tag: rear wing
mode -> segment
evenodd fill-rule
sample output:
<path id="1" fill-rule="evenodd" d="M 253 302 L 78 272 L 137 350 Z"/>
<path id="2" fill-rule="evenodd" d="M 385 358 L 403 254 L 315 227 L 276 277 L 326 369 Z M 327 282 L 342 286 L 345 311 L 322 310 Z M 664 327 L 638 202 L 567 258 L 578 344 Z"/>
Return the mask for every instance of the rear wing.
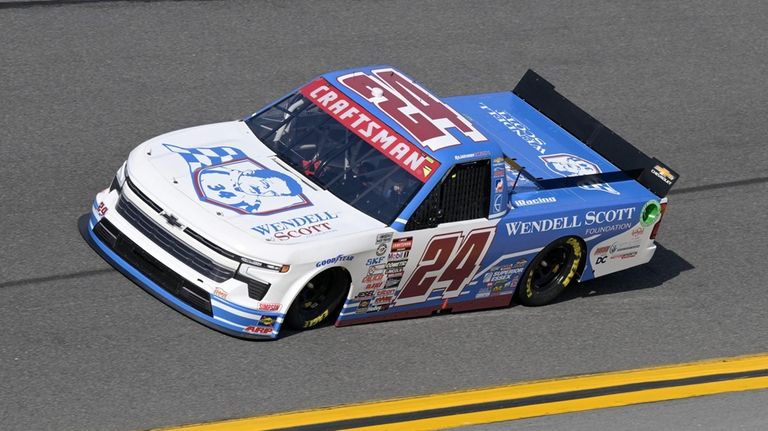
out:
<path id="1" fill-rule="evenodd" d="M 659 160 L 645 154 L 570 101 L 555 91 L 555 87 L 535 72 L 529 69 L 513 90 L 513 93 L 620 169 L 622 172 L 604 173 L 597 175 L 604 181 L 632 178 L 661 198 L 665 197 L 675 182 L 679 179 L 679 175 Z M 578 181 L 579 177 L 569 177 L 568 181 Z"/>

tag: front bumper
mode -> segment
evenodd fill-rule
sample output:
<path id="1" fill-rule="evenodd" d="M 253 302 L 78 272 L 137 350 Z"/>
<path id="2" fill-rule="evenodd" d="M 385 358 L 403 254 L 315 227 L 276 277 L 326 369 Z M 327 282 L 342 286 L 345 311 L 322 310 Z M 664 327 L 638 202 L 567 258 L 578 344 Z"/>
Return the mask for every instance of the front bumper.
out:
<path id="1" fill-rule="evenodd" d="M 108 218 L 99 216 L 96 198 L 88 223 L 80 223 L 81 234 L 97 253 L 114 267 L 145 290 L 172 308 L 202 324 L 225 334 L 246 339 L 276 339 L 285 314 L 264 311 L 248 308 L 217 296 L 172 269 L 139 245 L 131 238 L 115 226 Z M 131 235 L 140 235 L 132 231 Z"/>

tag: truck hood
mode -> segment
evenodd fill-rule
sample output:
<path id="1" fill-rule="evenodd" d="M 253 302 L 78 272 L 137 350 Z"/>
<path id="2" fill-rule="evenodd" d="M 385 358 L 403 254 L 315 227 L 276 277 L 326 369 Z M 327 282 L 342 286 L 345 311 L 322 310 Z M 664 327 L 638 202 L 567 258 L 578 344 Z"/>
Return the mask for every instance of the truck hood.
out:
<path id="1" fill-rule="evenodd" d="M 176 217 L 180 223 L 222 247 L 249 255 L 251 251 L 266 244 L 283 245 L 299 244 L 312 240 L 324 240 L 384 228 L 383 224 L 357 210 L 305 178 L 278 158 L 270 149 L 257 139 L 243 122 L 234 121 L 185 129 L 156 137 L 140 145 L 129 156 L 127 171 L 132 183 L 166 212 Z"/>

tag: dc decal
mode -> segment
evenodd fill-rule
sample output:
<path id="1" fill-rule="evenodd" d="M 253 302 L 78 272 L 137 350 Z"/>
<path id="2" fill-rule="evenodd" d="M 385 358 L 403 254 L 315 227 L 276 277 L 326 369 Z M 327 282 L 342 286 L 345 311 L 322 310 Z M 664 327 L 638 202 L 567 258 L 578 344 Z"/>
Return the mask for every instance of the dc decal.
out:
<path id="1" fill-rule="evenodd" d="M 568 177 L 598 174 L 602 172 L 598 165 L 572 154 L 560 153 L 547 156 L 538 156 L 544 162 L 548 169 L 555 173 L 564 177 Z M 585 190 L 596 190 L 618 195 L 621 194 L 610 185 L 604 182 L 592 181 L 594 182 L 580 183 L 579 187 Z"/>
<path id="2" fill-rule="evenodd" d="M 169 150 L 182 156 L 188 164 L 195 189 L 200 200 L 226 208 L 241 214 L 262 215 L 271 214 L 312 205 L 311 201 L 304 195 L 300 184 L 287 174 L 269 169 L 245 156 L 241 150 L 231 147 L 197 148 L 183 148 L 165 144 Z"/>

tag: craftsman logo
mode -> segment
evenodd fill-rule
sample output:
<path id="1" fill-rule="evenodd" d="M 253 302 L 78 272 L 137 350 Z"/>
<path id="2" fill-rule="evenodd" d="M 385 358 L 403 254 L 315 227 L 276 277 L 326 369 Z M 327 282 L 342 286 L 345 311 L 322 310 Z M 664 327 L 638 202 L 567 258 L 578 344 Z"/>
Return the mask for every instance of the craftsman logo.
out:
<path id="1" fill-rule="evenodd" d="M 429 178 L 441 164 L 429 156 L 416 146 L 369 113 L 366 110 L 336 89 L 323 79 L 318 79 L 302 88 L 301 93 L 318 106 L 325 112 L 398 165 L 423 182 Z"/>
<path id="2" fill-rule="evenodd" d="M 602 172 L 598 165 L 592 162 L 571 154 L 561 153 L 547 156 L 538 156 L 546 165 L 548 169 L 555 173 L 564 177 L 595 175 Z M 621 194 L 608 184 L 603 182 L 594 180 L 590 181 L 586 179 L 579 183 L 579 187 L 585 190 L 592 190 L 601 191 L 617 195 Z"/>
<path id="3" fill-rule="evenodd" d="M 411 134 L 424 147 L 434 151 L 461 144 L 459 140 L 451 133 L 451 129 L 467 137 L 476 143 L 489 140 L 466 119 L 426 90 L 396 70 L 388 68 L 371 71 L 373 75 L 357 72 L 339 77 L 338 81 L 358 94 L 377 107 Z"/>

